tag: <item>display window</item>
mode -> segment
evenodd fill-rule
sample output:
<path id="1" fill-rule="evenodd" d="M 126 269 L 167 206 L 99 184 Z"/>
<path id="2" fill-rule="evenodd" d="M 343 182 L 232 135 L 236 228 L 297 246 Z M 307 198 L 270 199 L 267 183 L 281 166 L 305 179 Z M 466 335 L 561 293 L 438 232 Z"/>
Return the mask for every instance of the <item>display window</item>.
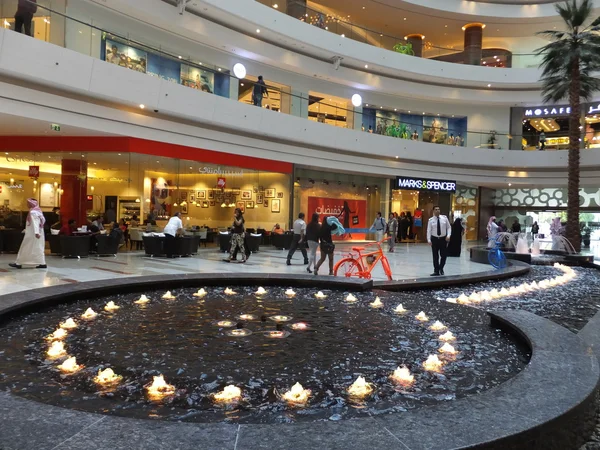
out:
<path id="1" fill-rule="evenodd" d="M 313 121 L 343 128 L 354 129 L 354 120 L 353 107 L 349 99 L 334 96 L 317 92 L 309 91 L 308 119 Z"/>
<path id="2" fill-rule="evenodd" d="M 267 91 L 267 95 L 263 95 L 262 102 L 257 101 L 258 99 L 253 94 L 255 84 L 258 80 L 257 76 L 248 75 L 243 79 L 239 80 L 238 99 L 240 102 L 251 105 L 259 106 L 271 110 L 288 114 L 290 113 L 291 101 L 291 87 L 269 80 L 264 80 Z"/>

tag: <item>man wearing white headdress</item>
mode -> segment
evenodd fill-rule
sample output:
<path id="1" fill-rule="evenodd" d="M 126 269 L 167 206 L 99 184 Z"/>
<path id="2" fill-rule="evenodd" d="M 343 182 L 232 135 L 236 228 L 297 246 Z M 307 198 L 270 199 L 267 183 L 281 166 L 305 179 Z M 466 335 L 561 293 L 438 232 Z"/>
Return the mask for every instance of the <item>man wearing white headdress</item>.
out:
<path id="1" fill-rule="evenodd" d="M 26 222 L 26 227 L 24 231 L 24 237 L 17 256 L 16 262 L 8 265 L 17 269 L 21 269 L 23 265 L 34 266 L 41 269 L 47 268 L 44 251 L 45 247 L 44 227 L 45 219 L 41 210 L 38 205 L 38 203 L 35 199 L 29 198 L 27 202 L 29 209 L 29 213 Z"/>

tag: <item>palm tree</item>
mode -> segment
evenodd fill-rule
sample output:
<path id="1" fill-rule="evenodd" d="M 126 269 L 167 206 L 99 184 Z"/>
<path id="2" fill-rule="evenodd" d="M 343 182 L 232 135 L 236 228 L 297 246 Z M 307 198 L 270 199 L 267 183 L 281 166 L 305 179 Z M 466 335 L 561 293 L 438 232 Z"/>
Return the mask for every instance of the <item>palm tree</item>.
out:
<path id="1" fill-rule="evenodd" d="M 550 39 L 550 43 L 537 50 L 537 54 L 543 57 L 540 66 L 542 70 L 542 93 L 544 103 L 556 103 L 567 98 L 570 104 L 569 127 L 568 187 L 567 224 L 566 236 L 578 252 L 581 247 L 579 235 L 579 204 L 581 125 L 581 99 L 589 101 L 595 91 L 600 90 L 600 80 L 593 75 L 600 70 L 600 33 L 600 17 L 592 20 L 593 1 L 589 0 L 568 0 L 554 7 L 565 23 L 565 31 L 553 30 L 543 31 L 538 34 Z"/>

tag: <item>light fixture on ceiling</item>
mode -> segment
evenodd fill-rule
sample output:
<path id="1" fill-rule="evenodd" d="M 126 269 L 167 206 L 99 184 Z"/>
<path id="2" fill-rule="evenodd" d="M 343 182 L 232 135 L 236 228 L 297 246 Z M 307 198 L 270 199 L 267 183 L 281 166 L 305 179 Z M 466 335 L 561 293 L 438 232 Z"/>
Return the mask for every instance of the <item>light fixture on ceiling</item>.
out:
<path id="1" fill-rule="evenodd" d="M 256 33 L 258 34 L 262 31 L 260 29 L 256 29 Z"/>
<path id="2" fill-rule="evenodd" d="M 491 84 L 488 84 L 487 86 L 488 88 L 491 87 Z"/>
<path id="3" fill-rule="evenodd" d="M 509 188 L 511 185 L 512 187 L 512 183 L 508 183 Z"/>
<path id="4" fill-rule="evenodd" d="M 145 105 L 143 104 L 141 104 L 139 105 L 140 109 L 145 109 Z"/>
<path id="5" fill-rule="evenodd" d="M 354 94 L 351 99 L 353 106 L 358 107 L 360 107 L 362 104 L 362 98 L 360 94 Z"/>
<path id="6" fill-rule="evenodd" d="M 276 3 L 272 5 L 274 7 L 272 8 L 278 9 L 278 3 L 277 5 Z"/>
<path id="7" fill-rule="evenodd" d="M 365 69 L 368 69 L 368 65 L 366 63 L 365 65 Z"/>
<path id="8" fill-rule="evenodd" d="M 341 34 L 341 37 L 344 38 L 345 38 L 345 34 Z"/>
<path id="9" fill-rule="evenodd" d="M 246 77 L 247 72 L 245 66 L 241 63 L 237 63 L 233 66 L 233 70 L 234 74 L 238 79 L 242 79 Z"/>

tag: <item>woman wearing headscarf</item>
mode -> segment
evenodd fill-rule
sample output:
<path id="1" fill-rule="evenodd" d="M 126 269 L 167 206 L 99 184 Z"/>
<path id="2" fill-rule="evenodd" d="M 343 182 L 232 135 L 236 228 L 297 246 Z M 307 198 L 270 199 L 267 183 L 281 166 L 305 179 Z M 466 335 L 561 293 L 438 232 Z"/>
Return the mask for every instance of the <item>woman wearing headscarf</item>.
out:
<path id="1" fill-rule="evenodd" d="M 494 242 L 497 234 L 498 232 L 498 226 L 495 221 L 496 217 L 495 216 L 491 216 L 488 222 L 487 227 L 488 248 L 490 248 L 494 246 Z"/>
<path id="2" fill-rule="evenodd" d="M 23 265 L 34 266 L 39 269 L 43 269 L 47 268 L 44 251 L 45 249 L 45 241 L 44 230 L 45 218 L 35 199 L 29 198 L 27 201 L 29 211 L 26 222 L 26 227 L 24 231 L 24 237 L 17 256 L 16 262 L 8 265 L 17 269 L 21 269 Z"/>
<path id="3" fill-rule="evenodd" d="M 460 257 L 461 253 L 462 241 L 462 237 L 464 233 L 464 229 L 460 218 L 456 218 L 452 226 L 451 237 L 447 249 L 447 256 L 452 257 Z"/>
<path id="4" fill-rule="evenodd" d="M 334 275 L 334 254 L 335 246 L 333 243 L 332 238 L 332 234 L 343 235 L 346 231 L 336 217 L 330 216 L 325 219 L 321 227 L 319 235 L 321 255 L 320 259 L 314 268 L 314 274 L 318 276 L 318 270 L 328 256 L 329 259 L 329 275 Z"/>

